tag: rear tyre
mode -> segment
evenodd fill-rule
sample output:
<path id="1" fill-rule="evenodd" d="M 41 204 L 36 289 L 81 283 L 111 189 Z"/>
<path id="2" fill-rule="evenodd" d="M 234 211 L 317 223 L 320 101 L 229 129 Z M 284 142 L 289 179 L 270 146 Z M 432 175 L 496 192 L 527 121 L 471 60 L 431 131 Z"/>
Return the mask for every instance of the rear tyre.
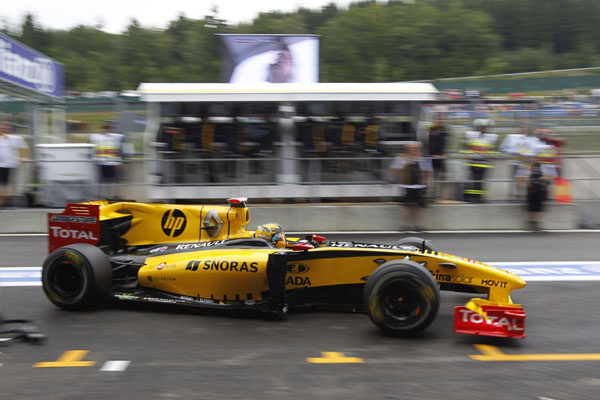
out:
<path id="1" fill-rule="evenodd" d="M 416 237 L 408 237 L 399 240 L 394 244 L 399 246 L 401 245 L 412 246 L 416 247 L 420 250 L 424 249 L 430 251 L 438 251 L 433 245 L 431 241 L 422 238 Z"/>
<path id="2" fill-rule="evenodd" d="M 107 256 L 98 248 L 92 245 L 79 243 L 61 247 L 50 254 L 44 262 L 42 270 L 42 283 L 44 292 L 51 302 L 64 310 L 78 310 L 97 305 L 108 297 L 112 281 L 112 268 Z"/>
<path id="3" fill-rule="evenodd" d="M 422 331 L 435 319 L 439 306 L 439 289 L 431 273 L 421 265 L 409 260 L 388 262 L 378 267 L 368 279 L 363 292 L 363 301 L 368 314 L 373 323 L 386 334 L 394 336 L 412 336 Z"/>

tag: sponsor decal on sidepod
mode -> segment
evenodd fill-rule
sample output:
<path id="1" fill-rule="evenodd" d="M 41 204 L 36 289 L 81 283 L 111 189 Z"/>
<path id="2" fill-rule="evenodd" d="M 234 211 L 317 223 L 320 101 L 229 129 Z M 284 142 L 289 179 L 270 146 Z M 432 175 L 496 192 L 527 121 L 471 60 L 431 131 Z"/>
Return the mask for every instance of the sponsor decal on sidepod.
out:
<path id="1" fill-rule="evenodd" d="M 186 270 L 197 271 L 200 266 L 202 270 L 229 271 L 242 272 L 247 272 L 256 273 L 258 270 L 258 262 L 244 262 L 221 260 L 206 260 L 203 262 L 200 260 L 192 260 L 187 263 Z"/>

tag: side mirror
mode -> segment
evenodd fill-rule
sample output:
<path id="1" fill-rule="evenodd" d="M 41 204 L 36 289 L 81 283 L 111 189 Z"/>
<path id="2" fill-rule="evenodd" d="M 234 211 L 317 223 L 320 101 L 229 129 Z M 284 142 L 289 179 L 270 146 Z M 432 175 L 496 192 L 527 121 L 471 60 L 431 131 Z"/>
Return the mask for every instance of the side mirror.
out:
<path id="1" fill-rule="evenodd" d="M 293 251 L 306 251 L 314 248 L 314 246 L 308 243 L 299 243 L 293 245 L 292 248 Z"/>
<path id="2" fill-rule="evenodd" d="M 320 244 L 321 244 L 327 241 L 328 240 L 324 237 L 319 235 L 313 234 L 311 238 L 311 241 L 314 241 Z"/>

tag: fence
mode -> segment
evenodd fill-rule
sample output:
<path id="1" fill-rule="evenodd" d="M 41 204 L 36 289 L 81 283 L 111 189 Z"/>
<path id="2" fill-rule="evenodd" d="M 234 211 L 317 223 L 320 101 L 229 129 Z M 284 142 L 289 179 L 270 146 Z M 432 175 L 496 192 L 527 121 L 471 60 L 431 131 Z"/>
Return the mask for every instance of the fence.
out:
<path id="1" fill-rule="evenodd" d="M 79 201 L 110 197 L 142 201 L 219 201 L 228 196 L 247 195 L 257 200 L 270 201 L 277 199 L 304 202 L 327 200 L 350 201 L 396 201 L 402 190 L 389 179 L 388 169 L 393 157 L 304 157 L 292 159 L 296 172 L 296 182 L 281 182 L 279 173 L 282 160 L 276 157 L 256 158 L 226 158 L 160 159 L 134 158 L 126 160 L 120 184 L 100 184 L 96 176 L 89 176 L 85 179 L 42 182 L 31 180 L 33 162 L 23 164 L 17 177 L 15 207 L 35 203 L 51 206 L 61 206 L 68 201 Z M 600 201 L 600 155 L 568 156 L 563 157 L 563 176 L 570 181 L 573 201 Z M 509 158 L 497 157 L 484 180 L 487 202 L 511 202 L 523 200 L 524 188 L 517 183 L 512 175 L 513 167 Z M 465 162 L 457 152 L 446 157 L 447 171 L 442 180 L 429 182 L 431 201 L 462 202 L 464 188 L 472 182 Z M 68 162 L 74 165 L 94 162 L 90 160 L 53 160 L 44 161 L 44 165 Z M 439 195 L 433 198 L 435 186 Z"/>
<path id="2" fill-rule="evenodd" d="M 502 79 L 488 79 L 442 80 L 432 82 L 437 89 L 441 91 L 449 89 L 474 90 L 478 90 L 486 93 L 503 94 L 518 92 L 541 92 L 563 90 L 571 90 L 579 88 L 595 88 L 600 87 L 600 75 L 594 72 L 587 75 L 566 76 L 528 77 L 518 77 L 507 75 Z"/>
<path id="3" fill-rule="evenodd" d="M 276 143 L 274 152 L 266 155 L 234 156 L 217 153 L 211 156 L 193 151 L 186 151 L 181 155 L 160 151 L 158 159 L 150 159 L 142 153 L 147 114 L 141 102 L 96 102 L 69 105 L 67 115 L 77 127 L 98 125 L 103 119 L 116 119 L 126 135 L 126 140 L 138 155 L 127 160 L 123 180 L 116 185 L 119 198 L 156 201 L 221 199 L 234 193 L 264 199 L 288 199 L 298 201 L 316 201 L 320 199 L 385 201 L 397 198 L 399 190 L 386 179 L 386 172 L 394 154 L 401 148 L 403 141 L 380 140 L 379 151 L 370 154 L 360 150 L 346 151 L 339 149 L 313 156 L 297 147 L 291 156 L 281 150 L 286 146 L 300 146 L 300 143 Z M 493 132 L 499 135 L 498 144 L 508 133 L 518 133 L 524 124 L 552 130 L 552 134 L 567 139 L 564 161 L 565 177 L 571 180 L 574 200 L 600 200 L 600 188 L 596 184 L 600 177 L 600 106 L 592 103 L 554 102 L 524 104 L 483 104 L 480 100 L 465 104 L 426 105 L 419 126 L 418 138 L 426 141 L 428 122 L 433 120 L 433 112 L 444 112 L 450 134 L 448 159 L 449 171 L 442 182 L 436 182 L 443 190 L 442 200 L 462 201 L 462 190 L 469 181 L 469 174 L 457 151 L 462 147 L 461 139 L 475 118 L 492 118 L 496 123 Z M 39 163 L 25 163 L 16 176 L 18 198 L 15 204 L 25 204 L 24 195 L 34 193 L 38 203 L 50 204 L 53 196 L 60 202 L 60 197 L 76 197 L 77 192 L 87 191 L 80 199 L 99 196 L 106 188 L 98 184 L 96 176 L 90 176 L 84 181 L 62 181 L 44 182 L 39 180 Z M 488 201 L 499 202 L 516 201 L 518 192 L 510 170 L 509 159 L 500 157 L 494 161 L 495 167 L 488 172 L 486 179 Z M 64 134 L 49 141 L 87 142 L 89 134 L 77 131 Z M 17 132 L 26 137 L 32 133 L 24 127 Z"/>

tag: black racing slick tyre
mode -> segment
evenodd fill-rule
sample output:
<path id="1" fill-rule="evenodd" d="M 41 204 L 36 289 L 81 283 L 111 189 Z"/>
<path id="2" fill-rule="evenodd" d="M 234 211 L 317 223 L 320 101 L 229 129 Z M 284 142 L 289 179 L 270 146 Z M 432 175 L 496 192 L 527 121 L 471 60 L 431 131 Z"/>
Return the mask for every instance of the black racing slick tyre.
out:
<path id="1" fill-rule="evenodd" d="M 401 245 L 414 246 L 421 250 L 425 249 L 429 251 L 437 251 L 433 245 L 431 241 L 422 238 L 416 237 L 408 237 L 399 240 L 393 244 L 400 246 Z"/>
<path id="2" fill-rule="evenodd" d="M 434 319 L 438 312 L 440 295 L 438 285 L 430 272 L 419 264 L 409 260 L 400 260 L 386 263 L 377 268 L 369 278 L 363 292 L 363 302 L 369 316 L 373 323 L 386 334 L 393 336 L 412 336 L 424 330 Z"/>
<path id="3" fill-rule="evenodd" d="M 112 269 L 108 257 L 99 249 L 93 245 L 80 243 L 61 247 L 50 254 L 44 262 L 42 270 L 42 283 L 45 294 L 52 303 L 65 310 L 80 310 L 97 305 L 107 298 L 111 289 L 112 277 Z"/>

